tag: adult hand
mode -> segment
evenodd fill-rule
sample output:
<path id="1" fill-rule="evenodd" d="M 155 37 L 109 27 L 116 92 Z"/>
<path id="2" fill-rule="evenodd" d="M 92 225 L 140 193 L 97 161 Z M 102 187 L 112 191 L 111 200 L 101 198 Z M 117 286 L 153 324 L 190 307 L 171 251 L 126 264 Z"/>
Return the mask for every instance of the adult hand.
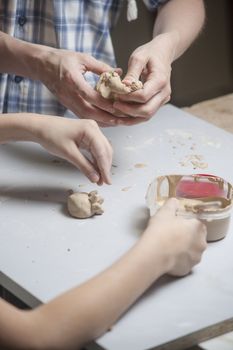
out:
<path id="1" fill-rule="evenodd" d="M 92 120 L 76 120 L 57 117 L 43 116 L 34 118 L 37 124 L 36 130 L 37 142 L 41 144 L 46 150 L 55 155 L 65 159 L 77 167 L 88 177 L 90 181 L 101 185 L 104 183 L 111 184 L 111 179 L 110 172 L 112 161 L 112 147 L 100 130 L 96 122 Z M 80 149 L 84 149 L 88 151 L 92 157 L 92 162 L 80 152 Z"/>
<path id="2" fill-rule="evenodd" d="M 141 77 L 144 83 L 144 88 L 125 95 L 119 95 L 118 102 L 117 100 L 112 106 L 124 114 L 133 117 L 131 119 L 133 124 L 150 119 L 161 106 L 170 100 L 171 90 L 170 80 L 171 72 L 171 65 L 174 55 L 176 39 L 172 34 L 161 34 L 148 43 L 137 48 L 130 57 L 128 65 L 128 70 L 123 82 L 129 84 Z"/>
<path id="3" fill-rule="evenodd" d="M 111 101 L 105 99 L 84 79 L 84 74 L 89 71 L 99 75 L 106 71 L 113 70 L 113 68 L 106 64 L 97 60 L 90 55 L 66 50 L 56 49 L 45 49 L 45 54 L 41 55 L 38 73 L 40 79 L 46 86 L 58 99 L 61 103 L 75 114 L 81 118 L 96 120 L 101 126 L 114 126 L 120 123 L 119 119 L 113 115 L 114 111 Z M 122 72 L 119 68 L 117 71 Z"/>
<path id="4" fill-rule="evenodd" d="M 171 198 L 164 205 L 149 221 L 148 227 L 145 232 L 145 239 L 150 239 L 151 248 L 155 251 L 159 250 L 160 254 L 164 254 L 164 266 L 166 266 L 166 270 L 165 272 L 175 276 L 183 276 L 189 273 L 194 265 L 200 262 L 203 251 L 207 248 L 206 237 L 206 227 L 199 220 L 193 219 L 188 219 L 175 215 L 178 209 L 179 203 L 175 198 Z"/>

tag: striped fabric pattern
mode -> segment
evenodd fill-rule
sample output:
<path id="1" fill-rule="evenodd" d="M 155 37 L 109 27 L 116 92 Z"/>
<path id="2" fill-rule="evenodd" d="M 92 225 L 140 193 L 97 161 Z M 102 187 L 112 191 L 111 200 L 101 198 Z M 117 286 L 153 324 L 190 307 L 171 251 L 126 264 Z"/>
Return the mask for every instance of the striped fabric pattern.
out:
<path id="1" fill-rule="evenodd" d="M 0 0 L 0 30 L 16 38 L 26 41 L 58 48 L 71 50 L 91 54 L 97 59 L 105 62 L 114 67 L 116 65 L 110 33 L 111 29 L 115 24 L 125 0 Z M 0 74 L 0 113 L 7 113 L 28 112 L 51 115 L 72 116 L 71 112 L 66 110 L 42 83 L 25 78 L 4 74 Z M 161 3 L 168 0 L 143 0 L 148 8 L 152 10 L 156 9 Z M 88 73 L 84 76 L 90 84 L 95 85 L 97 77 L 94 74 Z"/>

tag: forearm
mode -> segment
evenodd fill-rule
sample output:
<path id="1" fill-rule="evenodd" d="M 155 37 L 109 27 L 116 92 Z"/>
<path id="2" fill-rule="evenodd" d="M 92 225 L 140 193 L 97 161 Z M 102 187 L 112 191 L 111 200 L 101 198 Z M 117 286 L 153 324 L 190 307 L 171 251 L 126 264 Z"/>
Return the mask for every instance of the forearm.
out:
<path id="1" fill-rule="evenodd" d="M 26 42 L 21 40 L 16 39 L 5 33 L 0 31 L 0 58 L 1 56 L 0 65 L 0 73 L 14 74 L 30 78 L 36 80 L 40 80 L 40 76 L 41 66 L 43 61 L 43 57 L 47 54 L 48 51 L 54 50 L 51 48 Z"/>
<path id="2" fill-rule="evenodd" d="M 22 350 L 29 349 L 36 349 L 36 345 L 35 341 L 36 341 L 30 331 L 33 326 L 31 320 L 26 311 L 22 311 L 11 305 L 0 298 L 0 348 L 5 350 L 12 349 L 18 349 Z"/>
<path id="3" fill-rule="evenodd" d="M 44 117 L 44 122 L 48 116 L 43 116 L 34 114 L 26 113 L 18 113 L 14 114 L 6 114 L 0 115 L 0 144 L 5 143 L 12 141 L 25 141 L 40 142 L 40 133 L 41 135 L 40 128 L 41 130 L 40 124 L 42 124 Z"/>
<path id="4" fill-rule="evenodd" d="M 203 0 L 171 0 L 159 9 L 154 28 L 154 37 L 155 37 L 161 34 L 167 34 L 168 39 L 170 40 L 171 50 L 171 61 L 173 61 L 179 57 L 191 44 L 197 36 L 203 26 L 205 18 L 205 11 L 204 7 Z"/>
<path id="5" fill-rule="evenodd" d="M 39 336 L 43 348 L 76 349 L 104 333 L 119 317 L 154 281 L 168 270 L 169 259 L 162 255 L 161 250 L 149 247 L 148 242 L 144 243 L 141 242 L 134 247 L 123 257 L 108 269 L 94 278 L 79 287 L 74 289 L 32 312 L 31 316 L 33 320 L 35 339 Z"/>
<path id="6" fill-rule="evenodd" d="M 16 311 L 13 307 L 0 303 L 0 347 L 10 349 L 63 349 L 71 350 L 79 348 L 84 344 L 103 334 L 136 300 L 154 282 L 163 274 L 168 273 L 177 276 L 183 276 L 190 272 L 192 267 L 200 261 L 201 255 L 206 247 L 206 227 L 196 219 L 188 220 L 176 215 L 179 205 L 178 199 L 169 199 L 155 216 L 151 218 L 143 235 L 137 243 L 126 254 L 110 267 L 100 274 L 81 285 L 32 311 Z"/>

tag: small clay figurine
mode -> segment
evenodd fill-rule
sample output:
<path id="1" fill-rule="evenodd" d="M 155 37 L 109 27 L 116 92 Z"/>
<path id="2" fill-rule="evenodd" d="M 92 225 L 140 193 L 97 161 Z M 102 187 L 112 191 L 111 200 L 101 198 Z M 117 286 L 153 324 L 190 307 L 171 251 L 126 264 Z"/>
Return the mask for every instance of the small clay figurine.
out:
<path id="1" fill-rule="evenodd" d="M 68 210 L 71 216 L 78 218 L 88 218 L 93 216 L 94 215 L 99 215 L 103 214 L 104 211 L 101 205 L 103 203 L 104 199 L 98 195 L 97 191 L 92 191 L 89 193 L 83 192 L 79 192 L 71 194 L 68 198 L 67 207 L 68 205 Z"/>

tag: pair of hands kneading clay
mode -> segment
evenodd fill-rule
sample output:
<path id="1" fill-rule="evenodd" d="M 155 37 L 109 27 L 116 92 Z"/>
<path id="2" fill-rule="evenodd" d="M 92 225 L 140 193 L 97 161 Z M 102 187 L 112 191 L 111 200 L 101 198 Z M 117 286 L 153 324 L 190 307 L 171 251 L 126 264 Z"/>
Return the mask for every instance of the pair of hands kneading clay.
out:
<path id="1" fill-rule="evenodd" d="M 120 77 L 118 73 L 114 71 L 109 71 L 111 72 L 105 72 L 101 74 L 98 82 L 96 86 L 96 90 L 100 93 L 103 98 L 115 100 L 117 99 L 117 95 L 123 94 L 127 94 L 143 88 L 143 85 L 141 81 L 137 80 L 128 85 L 122 82 Z"/>

